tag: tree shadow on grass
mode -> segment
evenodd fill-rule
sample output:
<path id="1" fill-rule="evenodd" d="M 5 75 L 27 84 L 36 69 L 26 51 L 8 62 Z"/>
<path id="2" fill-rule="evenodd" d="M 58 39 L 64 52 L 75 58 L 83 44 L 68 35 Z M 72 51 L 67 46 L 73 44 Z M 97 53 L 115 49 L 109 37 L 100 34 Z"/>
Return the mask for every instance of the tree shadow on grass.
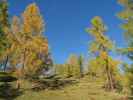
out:
<path id="1" fill-rule="evenodd" d="M 38 91 L 47 89 L 54 90 L 58 89 L 62 89 L 67 86 L 78 83 L 76 80 L 64 79 L 60 79 L 58 80 L 47 80 L 39 81 L 35 82 L 32 88 L 33 91 Z"/>
<path id="2" fill-rule="evenodd" d="M 23 92 L 19 90 L 14 88 L 9 84 L 5 83 L 5 84 L 0 85 L 0 100 L 13 100 L 17 97 L 23 94 Z"/>

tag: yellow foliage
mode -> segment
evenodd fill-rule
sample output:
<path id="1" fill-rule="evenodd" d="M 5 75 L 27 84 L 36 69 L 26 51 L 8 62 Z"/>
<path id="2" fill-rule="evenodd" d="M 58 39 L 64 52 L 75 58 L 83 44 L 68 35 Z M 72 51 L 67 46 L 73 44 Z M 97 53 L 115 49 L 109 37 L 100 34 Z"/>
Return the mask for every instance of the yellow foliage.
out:
<path id="1" fill-rule="evenodd" d="M 77 56 L 73 54 L 74 55 L 70 55 L 67 62 L 68 74 L 69 74 L 75 77 L 79 77 L 80 75 L 80 67 L 78 61 L 78 57 Z"/>
<path id="2" fill-rule="evenodd" d="M 104 60 L 99 57 L 97 57 L 97 58 L 89 60 L 88 69 L 89 69 L 89 73 L 94 73 L 99 76 L 103 78 L 104 78 L 105 72 L 104 74 L 105 69 L 105 67 L 104 69 L 105 64 Z"/>
<path id="3" fill-rule="evenodd" d="M 22 18 L 23 16 L 23 31 L 24 33 L 28 33 L 36 35 L 38 34 L 38 35 L 42 34 L 44 27 L 44 22 L 40 14 L 39 8 L 37 7 L 35 3 L 31 4 L 26 8 L 26 10 L 24 12 Z"/>
<path id="4" fill-rule="evenodd" d="M 13 17 L 11 25 L 11 28 L 7 28 L 7 30 L 5 30 L 9 39 L 11 42 L 11 46 L 8 50 L 8 54 L 10 54 L 10 61 L 11 65 L 16 67 L 17 66 L 19 65 L 20 68 L 25 68 L 23 69 L 26 73 L 27 74 L 32 74 L 34 73 L 40 68 L 43 61 L 39 57 L 40 53 L 42 55 L 47 55 L 48 53 L 48 42 L 46 38 L 45 37 L 44 38 L 42 33 L 44 28 L 44 22 L 39 11 L 39 8 L 33 3 L 28 6 L 20 18 L 16 16 Z"/>
<path id="5" fill-rule="evenodd" d="M 11 32 L 12 30 L 13 34 L 17 34 L 21 31 L 20 28 L 21 28 L 20 23 L 20 19 L 16 16 L 14 16 L 12 20 L 11 28 Z"/>
<path id="6" fill-rule="evenodd" d="M 93 25 L 89 28 L 87 28 L 87 32 L 92 36 L 93 36 L 94 40 L 91 44 L 90 48 L 92 52 L 95 52 L 93 53 L 98 52 L 100 53 L 100 51 L 107 51 L 107 52 L 113 48 L 113 44 L 111 40 L 106 36 L 104 34 L 107 30 L 106 24 L 105 26 L 102 20 L 99 16 L 95 16 L 91 21 L 91 25 Z M 103 56 L 105 56 L 104 53 Z"/>
<path id="7" fill-rule="evenodd" d="M 103 51 L 100 51 L 100 57 L 103 59 L 107 59 L 108 57 L 108 56 L 107 52 Z"/>

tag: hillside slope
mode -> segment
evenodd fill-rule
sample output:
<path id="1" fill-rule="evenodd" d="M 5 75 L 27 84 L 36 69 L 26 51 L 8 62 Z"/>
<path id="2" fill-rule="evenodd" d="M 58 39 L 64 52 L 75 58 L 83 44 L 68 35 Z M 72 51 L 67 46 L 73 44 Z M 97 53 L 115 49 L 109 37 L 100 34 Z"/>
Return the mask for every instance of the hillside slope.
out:
<path id="1" fill-rule="evenodd" d="M 51 90 L 46 90 L 37 92 L 29 91 L 25 91 L 24 94 L 16 98 L 16 100 L 122 100 L 121 95 L 117 93 L 105 92 L 103 88 L 102 89 L 102 85 L 103 83 L 99 81 L 91 80 L 87 77 L 85 78 L 84 78 L 80 80 L 79 81 L 79 82 L 65 87 L 61 89 Z"/>

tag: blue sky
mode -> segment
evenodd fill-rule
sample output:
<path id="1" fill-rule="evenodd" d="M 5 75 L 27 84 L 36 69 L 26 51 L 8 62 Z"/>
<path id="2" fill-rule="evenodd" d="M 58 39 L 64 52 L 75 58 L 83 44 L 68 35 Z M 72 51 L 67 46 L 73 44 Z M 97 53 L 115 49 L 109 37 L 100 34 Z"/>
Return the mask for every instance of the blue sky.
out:
<path id="1" fill-rule="evenodd" d="M 90 25 L 90 21 L 94 16 L 98 16 L 102 17 L 102 18 L 107 26 L 108 26 L 108 30 L 107 35 L 114 41 L 115 41 L 117 46 L 122 47 L 126 44 L 123 37 L 122 32 L 122 31 L 119 26 L 120 26 L 121 21 L 116 16 L 118 12 L 122 10 L 121 6 L 117 3 L 117 0 L 9 0 L 9 10 L 10 16 L 16 15 L 20 15 L 24 10 L 27 5 L 34 2 L 38 5 L 46 23 L 46 30 L 44 34 L 48 39 L 50 47 L 50 50 L 54 59 L 55 63 L 63 63 L 67 60 L 68 56 L 72 53 L 79 55 L 82 54 L 86 56 L 87 58 L 88 52 L 88 42 L 91 41 L 91 37 L 85 32 L 85 28 L 86 28 Z"/>

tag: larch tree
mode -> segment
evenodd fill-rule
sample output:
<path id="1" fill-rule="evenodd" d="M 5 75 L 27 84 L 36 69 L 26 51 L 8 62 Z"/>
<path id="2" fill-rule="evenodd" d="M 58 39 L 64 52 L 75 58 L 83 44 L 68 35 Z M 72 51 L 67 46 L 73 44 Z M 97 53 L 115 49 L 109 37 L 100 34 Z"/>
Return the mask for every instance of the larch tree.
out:
<path id="1" fill-rule="evenodd" d="M 71 54 L 68 58 L 67 62 L 68 70 L 67 69 L 68 73 L 68 77 L 80 77 L 80 69 L 78 56 L 74 54 Z"/>
<path id="2" fill-rule="evenodd" d="M 40 13 L 39 9 L 35 3 L 31 4 L 30 4 L 26 9 L 22 15 L 22 34 L 23 50 L 23 69 L 27 69 L 25 70 L 30 71 L 32 72 L 37 71 L 39 66 L 41 65 L 42 61 L 40 56 L 38 55 L 42 55 L 41 56 L 45 54 L 46 56 L 48 53 L 48 42 L 46 38 L 44 36 L 43 38 L 44 26 L 45 26 L 44 21 Z"/>
<path id="3" fill-rule="evenodd" d="M 8 14 L 8 4 L 6 0 L 1 0 L 0 3 L 0 59 L 2 64 L 1 64 L 4 68 L 5 71 L 7 65 L 8 59 L 8 50 L 10 46 L 9 40 L 8 40 L 6 31 L 5 30 L 9 27 Z"/>
<path id="4" fill-rule="evenodd" d="M 113 77 L 114 77 L 112 73 L 113 73 L 111 69 L 112 66 L 110 64 L 110 60 L 109 60 L 110 58 L 109 53 L 112 49 L 113 48 L 113 44 L 111 40 L 106 36 L 105 37 L 106 30 L 107 32 L 107 28 L 104 24 L 102 20 L 99 16 L 94 17 L 91 21 L 91 24 L 92 26 L 86 30 L 92 37 L 93 35 L 94 40 L 91 42 L 90 47 L 90 52 L 94 54 L 96 55 L 94 56 L 98 59 L 101 59 L 101 62 L 103 62 L 105 67 L 103 68 L 105 71 L 107 78 L 107 83 L 106 88 L 109 90 L 114 90 L 115 88 L 115 81 Z"/>
<path id="5" fill-rule="evenodd" d="M 8 37 L 8 30 L 10 26 L 9 24 L 8 11 L 8 4 L 6 0 L 0 0 L 0 71 L 1 71 L 1 67 L 2 67 L 2 71 L 4 71 L 4 72 L 0 72 L 0 79 L 1 79 L 0 81 L 5 83 L 3 85 L 7 86 L 6 82 L 7 83 L 8 82 L 12 82 L 17 80 L 18 79 L 11 74 L 13 73 L 9 73 L 7 70 L 7 66 L 9 62 L 9 53 L 11 45 L 11 43 Z"/>
<path id="6" fill-rule="evenodd" d="M 31 77 L 35 74 L 42 68 L 44 68 L 44 67 L 46 63 L 46 58 L 48 55 L 49 54 L 48 49 L 48 42 L 46 38 L 46 37 L 43 36 L 43 33 L 45 29 L 44 25 L 45 27 L 44 21 L 40 13 L 39 9 L 35 3 L 33 3 L 28 6 L 20 18 L 15 16 L 14 16 L 12 20 L 11 27 L 8 31 L 8 36 L 10 39 L 10 40 L 12 43 L 10 50 L 11 56 L 10 63 L 15 67 L 21 68 L 23 74 Z M 20 70 L 19 72 L 21 72 Z"/>
<path id="7" fill-rule="evenodd" d="M 9 30 L 8 31 L 8 37 L 11 42 L 11 46 L 9 51 L 10 53 L 10 57 L 9 61 L 11 66 L 12 66 L 14 70 L 18 67 L 22 67 L 20 66 L 18 65 L 21 65 L 22 61 L 21 58 L 22 60 L 22 54 L 24 43 L 23 45 L 22 38 L 22 33 L 21 29 L 22 31 L 21 26 L 22 25 L 20 21 L 20 18 L 16 16 L 15 15 L 12 19 L 11 26 Z"/>
<path id="8" fill-rule="evenodd" d="M 106 79 L 104 71 L 102 67 L 103 67 L 105 63 L 104 64 L 103 60 L 98 57 L 93 58 L 89 59 L 88 66 L 88 71 L 90 72 L 88 72 L 90 76 L 94 79 L 97 77 L 101 77 L 101 79 L 105 80 Z"/>
<path id="9" fill-rule="evenodd" d="M 78 63 L 80 70 L 80 77 L 83 77 L 84 75 L 84 59 L 82 55 L 81 54 L 78 58 Z"/>
<path id="10" fill-rule="evenodd" d="M 119 51 L 122 52 L 122 53 L 127 55 L 132 61 L 133 59 L 133 0 L 118 0 L 119 4 L 121 4 L 123 7 L 123 11 L 122 11 L 118 13 L 118 17 L 122 20 L 123 20 L 123 24 L 121 26 L 124 31 L 124 34 L 123 32 L 126 41 L 127 43 L 127 48 L 124 48 Z M 128 71 L 129 73 L 130 74 L 128 78 L 129 78 L 129 86 L 131 90 L 131 91 L 133 95 L 133 87 L 132 89 L 133 83 L 133 78 L 130 77 L 133 77 L 133 65 L 131 65 L 131 68 L 130 66 Z"/>

